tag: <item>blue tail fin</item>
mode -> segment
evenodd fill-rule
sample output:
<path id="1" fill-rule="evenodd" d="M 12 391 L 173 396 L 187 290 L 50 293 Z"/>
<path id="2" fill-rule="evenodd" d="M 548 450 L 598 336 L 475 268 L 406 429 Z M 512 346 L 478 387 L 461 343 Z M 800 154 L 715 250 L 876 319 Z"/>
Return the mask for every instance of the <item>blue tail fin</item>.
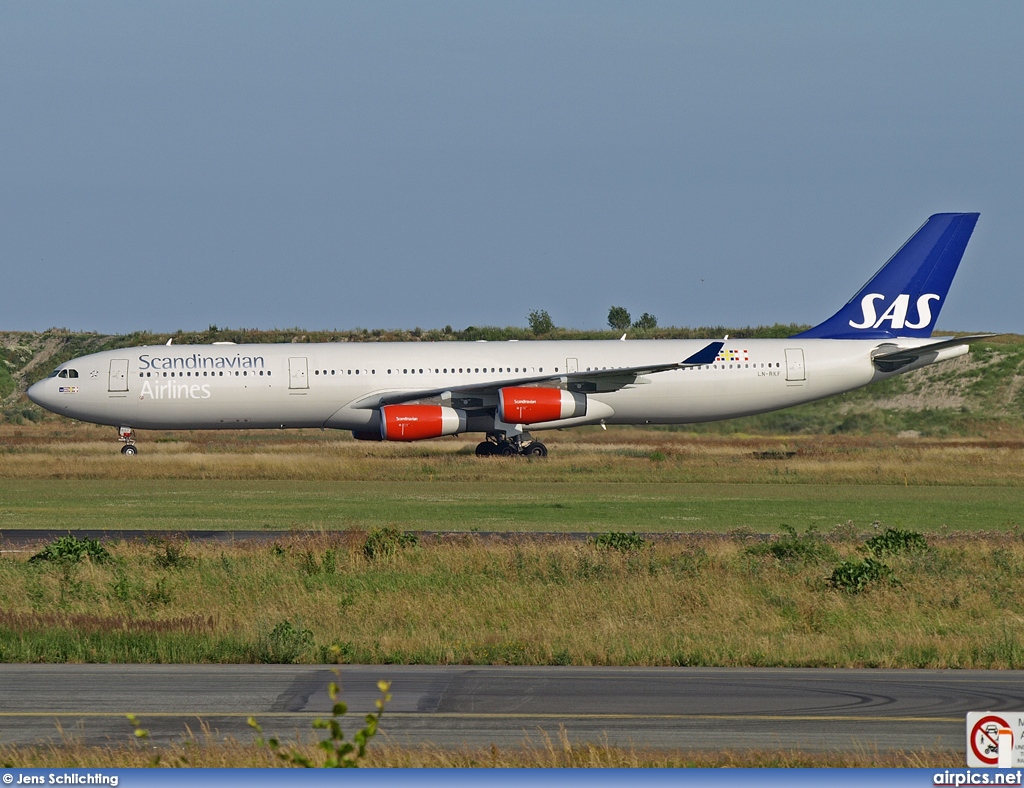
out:
<path id="1" fill-rule="evenodd" d="M 795 336 L 801 338 L 855 339 L 860 338 L 929 337 L 979 216 L 978 212 L 934 214 L 926 222 L 849 302 L 827 321 Z"/>

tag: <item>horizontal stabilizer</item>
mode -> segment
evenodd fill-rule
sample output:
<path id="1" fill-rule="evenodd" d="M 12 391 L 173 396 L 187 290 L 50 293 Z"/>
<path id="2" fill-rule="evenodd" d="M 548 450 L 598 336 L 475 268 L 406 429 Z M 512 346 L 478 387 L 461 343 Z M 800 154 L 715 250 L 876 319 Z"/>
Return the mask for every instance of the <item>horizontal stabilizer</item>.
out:
<path id="1" fill-rule="evenodd" d="M 994 334 L 973 334 L 967 337 L 955 337 L 937 342 L 933 342 L 913 348 L 899 348 L 887 343 L 871 354 L 871 360 L 876 363 L 885 371 L 894 371 L 900 367 L 913 362 L 925 355 L 947 348 L 953 348 L 998 336 Z"/>

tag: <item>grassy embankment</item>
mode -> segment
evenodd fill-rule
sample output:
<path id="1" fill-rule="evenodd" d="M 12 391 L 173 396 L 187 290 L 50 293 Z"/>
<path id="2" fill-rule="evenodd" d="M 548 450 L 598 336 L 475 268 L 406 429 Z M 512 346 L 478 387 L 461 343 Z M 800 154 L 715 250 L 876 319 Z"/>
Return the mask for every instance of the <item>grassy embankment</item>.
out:
<path id="1" fill-rule="evenodd" d="M 1024 605 L 1019 592 L 1024 570 L 1024 546 L 1019 534 L 970 538 L 932 537 L 928 551 L 883 557 L 898 582 L 877 581 L 861 594 L 834 590 L 826 580 L 843 558 L 858 559 L 864 544 L 838 528 L 835 542 L 802 539 L 795 552 L 777 557 L 750 538 L 674 538 L 623 553 L 584 542 L 497 543 L 470 536 L 402 549 L 391 555 L 367 557 L 359 534 L 283 540 L 275 545 L 114 544 L 110 562 L 27 562 L 27 555 L 0 558 L 0 583 L 6 599 L 0 619 L 1 661 L 198 662 L 331 662 L 331 645 L 340 646 L 343 661 L 363 663 L 648 665 L 711 665 L 962 668 L 1024 668 Z"/>

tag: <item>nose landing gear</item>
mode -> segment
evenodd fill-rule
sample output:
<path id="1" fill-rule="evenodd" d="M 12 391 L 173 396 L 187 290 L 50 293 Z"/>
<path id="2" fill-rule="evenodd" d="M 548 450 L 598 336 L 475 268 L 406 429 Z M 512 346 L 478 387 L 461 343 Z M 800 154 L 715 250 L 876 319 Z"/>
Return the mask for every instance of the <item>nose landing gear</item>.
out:
<path id="1" fill-rule="evenodd" d="M 126 456 L 134 456 L 138 454 L 138 450 L 134 440 L 135 433 L 133 428 L 121 426 L 118 431 L 119 433 L 119 440 L 125 444 L 121 449 L 121 453 Z"/>

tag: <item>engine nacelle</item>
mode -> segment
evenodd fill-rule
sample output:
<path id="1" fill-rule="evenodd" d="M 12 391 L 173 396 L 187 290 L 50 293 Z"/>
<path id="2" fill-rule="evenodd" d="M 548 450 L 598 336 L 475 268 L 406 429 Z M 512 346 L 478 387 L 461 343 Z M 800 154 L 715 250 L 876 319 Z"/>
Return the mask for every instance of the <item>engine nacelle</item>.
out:
<path id="1" fill-rule="evenodd" d="M 381 435 L 384 440 L 395 441 L 413 441 L 451 435 L 466 431 L 466 415 L 464 411 L 437 405 L 391 405 L 381 408 Z"/>
<path id="2" fill-rule="evenodd" d="M 499 390 L 499 401 L 498 416 L 504 422 L 510 424 L 530 424 L 584 416 L 587 412 L 587 395 L 559 389 L 531 387 L 509 387 Z"/>

